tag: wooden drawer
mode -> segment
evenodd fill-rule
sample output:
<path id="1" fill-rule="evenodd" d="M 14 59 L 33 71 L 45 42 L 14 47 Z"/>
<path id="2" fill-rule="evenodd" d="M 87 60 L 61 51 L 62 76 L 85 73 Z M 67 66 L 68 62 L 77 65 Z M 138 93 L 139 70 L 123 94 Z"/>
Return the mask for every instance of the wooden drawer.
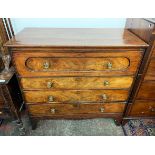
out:
<path id="1" fill-rule="evenodd" d="M 148 82 L 143 82 L 141 86 L 138 94 L 137 99 L 144 100 L 154 100 L 155 98 L 155 81 L 146 81 Z"/>
<path id="2" fill-rule="evenodd" d="M 94 76 L 105 75 L 114 75 L 118 74 L 123 75 L 129 74 L 128 75 L 134 74 L 136 71 L 142 56 L 142 52 L 137 51 L 109 52 L 104 51 L 100 52 L 80 52 L 82 53 L 76 52 L 72 53 L 72 52 L 55 53 L 51 52 L 26 52 L 26 50 L 23 54 L 23 52 L 19 53 L 13 53 L 13 57 L 15 65 L 19 75 L 24 77 L 43 76 L 52 76 L 83 75 L 90 75 L 94 74 Z"/>
<path id="3" fill-rule="evenodd" d="M 117 89 L 115 88 L 122 89 L 129 89 L 133 81 L 133 77 L 125 76 L 127 77 L 61 77 L 43 78 L 22 78 L 21 81 L 21 85 L 23 89 L 50 89 L 48 90 L 57 89 Z"/>
<path id="4" fill-rule="evenodd" d="M 152 58 L 149 65 L 145 76 L 145 80 L 155 80 L 155 58 Z"/>
<path id="5" fill-rule="evenodd" d="M 122 113 L 124 110 L 125 104 L 123 103 L 109 103 L 105 104 L 81 104 L 77 105 L 71 104 L 51 104 L 33 105 L 28 105 L 29 112 L 31 115 L 38 116 L 47 116 L 62 115 L 66 115 L 83 114 L 96 114 L 113 113 Z"/>
<path id="6" fill-rule="evenodd" d="M 68 90 L 63 91 L 57 90 L 59 91 L 26 91 L 25 90 L 24 95 L 26 102 L 31 103 L 52 103 L 58 102 L 63 103 L 79 103 L 96 102 L 100 102 L 102 103 L 112 101 L 123 101 L 127 100 L 128 96 L 128 91 L 126 90 L 83 90 L 85 91 L 79 90 Z"/>
<path id="7" fill-rule="evenodd" d="M 155 116 L 155 101 L 141 100 L 136 100 L 132 107 L 130 114 L 130 116 L 146 116 L 150 117 L 148 116 L 152 117 L 150 116 Z"/>
<path id="8" fill-rule="evenodd" d="M 130 63 L 128 58 L 123 57 L 113 58 L 112 57 L 108 58 L 47 58 L 43 57 L 45 58 L 30 58 L 26 61 L 26 65 L 28 69 L 34 72 L 40 72 L 45 71 L 43 72 L 64 71 L 107 71 L 105 70 L 110 71 L 125 70 L 129 67 Z"/>

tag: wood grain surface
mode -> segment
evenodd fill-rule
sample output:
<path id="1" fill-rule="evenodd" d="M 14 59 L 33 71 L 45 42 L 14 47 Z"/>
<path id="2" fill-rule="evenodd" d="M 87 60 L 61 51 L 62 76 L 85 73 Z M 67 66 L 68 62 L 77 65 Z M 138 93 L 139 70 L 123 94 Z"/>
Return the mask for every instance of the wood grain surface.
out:
<path id="1" fill-rule="evenodd" d="M 133 77 L 129 76 L 124 76 L 120 77 L 60 77 L 42 78 L 21 78 L 20 82 L 23 89 L 49 89 L 49 90 L 56 89 L 128 89 L 130 88 L 133 81 Z M 48 83 L 51 83 L 51 87 L 49 88 L 48 87 Z M 106 84 L 107 82 L 107 86 Z"/>
<path id="2" fill-rule="evenodd" d="M 98 29 L 92 28 L 25 28 L 24 30 L 19 33 L 12 39 L 7 42 L 6 46 L 13 47 L 76 47 L 127 47 L 147 47 L 147 44 L 140 39 L 132 33 L 125 29 L 112 29 L 96 28 Z"/>
<path id="3" fill-rule="evenodd" d="M 137 99 L 146 100 L 155 100 L 155 81 L 145 81 L 147 82 L 143 82 L 138 93 Z"/>
<path id="4" fill-rule="evenodd" d="M 101 103 L 113 101 L 126 101 L 128 97 L 128 91 L 126 90 L 68 90 L 60 91 L 62 90 L 58 90 L 56 91 L 24 91 L 24 97 L 26 102 L 31 103 L 52 103 L 52 104 L 56 102 L 63 103 L 80 103 L 97 102 L 101 102 Z"/>
<path id="5" fill-rule="evenodd" d="M 123 103 L 105 103 L 104 105 L 98 104 L 82 104 L 78 105 L 70 104 L 52 104 L 34 105 L 28 105 L 28 108 L 31 115 L 38 116 L 43 116 L 41 117 L 47 116 L 62 115 L 66 115 L 83 114 L 96 114 L 113 113 L 122 113 L 124 110 L 125 104 Z"/>
<path id="6" fill-rule="evenodd" d="M 136 116 L 141 117 L 145 116 L 148 117 L 155 116 L 155 106 L 154 102 L 155 103 L 154 101 L 142 100 L 136 100 L 132 107 L 130 114 L 132 116 Z"/>
<path id="7" fill-rule="evenodd" d="M 27 106 L 29 115 L 32 120 L 32 126 L 35 126 L 34 119 L 41 118 L 41 119 L 49 117 L 50 118 L 86 118 L 87 116 L 92 118 L 101 117 L 112 117 L 120 123 L 122 122 L 122 118 L 133 82 L 135 79 L 142 59 L 145 53 L 145 50 L 148 46 L 148 44 L 131 32 L 126 29 L 80 29 L 68 28 L 64 29 L 60 28 L 26 28 L 6 43 L 6 47 L 9 47 L 12 53 L 13 63 L 16 69 L 25 102 Z"/>
<path id="8" fill-rule="evenodd" d="M 104 58 L 47 58 L 43 57 L 45 58 L 29 58 L 26 62 L 26 67 L 33 72 L 44 72 L 63 71 L 106 71 L 125 70 L 129 67 L 130 63 L 130 61 L 129 59 L 125 57 L 111 58 L 110 57 Z M 50 66 L 46 69 L 44 68 L 44 64 L 46 63 Z M 107 66 L 109 65 L 110 67 Z"/>
<path id="9" fill-rule="evenodd" d="M 23 53 L 17 52 L 13 53 L 13 61 L 19 75 L 23 77 L 45 76 L 72 76 L 70 75 L 79 76 L 83 76 L 87 75 L 94 76 L 117 75 L 128 75 L 135 74 L 139 65 L 143 55 L 143 51 L 126 51 L 122 52 L 115 50 L 117 51 L 108 51 L 102 50 L 99 52 L 95 52 L 93 49 L 92 51 L 88 53 L 83 51 L 82 53 L 75 50 L 75 52 L 61 52 L 56 50 L 51 50 L 51 52 L 34 52 L 30 51 L 30 52 L 26 51 Z M 109 62 L 112 63 L 112 67 L 110 69 L 106 66 Z M 44 63 L 48 63 L 49 64 L 49 68 L 45 69 L 44 67 Z"/>

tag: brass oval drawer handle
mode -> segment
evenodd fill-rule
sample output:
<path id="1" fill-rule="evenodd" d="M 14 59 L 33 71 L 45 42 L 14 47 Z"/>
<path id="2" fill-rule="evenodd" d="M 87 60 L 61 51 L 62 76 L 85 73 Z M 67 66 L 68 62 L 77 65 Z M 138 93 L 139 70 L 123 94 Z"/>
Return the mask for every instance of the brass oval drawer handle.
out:
<path id="1" fill-rule="evenodd" d="M 53 85 L 53 83 L 51 82 L 47 82 L 47 88 L 51 88 Z"/>
<path id="2" fill-rule="evenodd" d="M 104 86 L 109 86 L 110 84 L 110 82 L 108 81 L 104 81 Z"/>
<path id="3" fill-rule="evenodd" d="M 52 114 L 55 114 L 56 113 L 56 109 L 53 108 L 50 110 Z"/>
<path id="4" fill-rule="evenodd" d="M 102 113 L 106 110 L 104 108 L 100 108 L 100 112 Z"/>
<path id="5" fill-rule="evenodd" d="M 48 102 L 53 102 L 54 100 L 53 96 L 48 96 Z"/>
<path id="6" fill-rule="evenodd" d="M 106 65 L 108 69 L 112 69 L 112 65 L 113 66 L 111 62 L 108 62 Z"/>
<path id="7" fill-rule="evenodd" d="M 48 69 L 50 66 L 49 62 L 44 62 L 43 64 L 43 68 L 46 69 Z"/>
<path id="8" fill-rule="evenodd" d="M 1 112 L 0 110 L 0 114 L 3 114 L 2 110 Z"/>
<path id="9" fill-rule="evenodd" d="M 108 98 L 109 97 L 105 94 L 103 94 L 101 95 L 103 100 L 107 100 Z"/>

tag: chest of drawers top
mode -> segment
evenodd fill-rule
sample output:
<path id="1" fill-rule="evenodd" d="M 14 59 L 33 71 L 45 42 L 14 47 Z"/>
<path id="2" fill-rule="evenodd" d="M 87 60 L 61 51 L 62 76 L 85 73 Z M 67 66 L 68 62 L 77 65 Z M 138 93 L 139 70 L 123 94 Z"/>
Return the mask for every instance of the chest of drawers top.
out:
<path id="1" fill-rule="evenodd" d="M 25 28 L 25 29 L 16 35 L 16 36 L 6 43 L 6 46 L 15 48 L 18 47 L 39 47 L 37 48 L 43 47 L 41 48 L 46 47 L 50 48 L 54 47 L 54 48 L 59 47 L 70 48 L 68 47 L 74 48 L 72 47 L 81 48 L 87 47 L 96 48 L 138 48 L 147 47 L 148 45 L 143 41 L 137 37 L 137 36 L 125 29 L 111 29 L 97 28 L 99 29 L 91 28 Z"/>

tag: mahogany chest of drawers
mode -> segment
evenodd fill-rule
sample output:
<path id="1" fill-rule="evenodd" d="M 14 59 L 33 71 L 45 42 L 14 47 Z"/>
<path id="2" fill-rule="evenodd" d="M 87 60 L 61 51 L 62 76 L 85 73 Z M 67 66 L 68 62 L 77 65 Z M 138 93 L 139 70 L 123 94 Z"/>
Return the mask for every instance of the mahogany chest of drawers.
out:
<path id="1" fill-rule="evenodd" d="M 13 63 L 15 67 L 25 103 L 26 103 L 28 112 L 31 120 L 32 120 L 32 127 L 35 128 L 36 124 L 35 125 L 36 120 L 45 118 L 54 119 L 58 118 L 61 119 L 67 118 L 72 119 L 89 118 L 104 117 L 113 118 L 117 124 L 121 123 L 127 103 L 133 87 L 145 50 L 148 45 L 134 34 L 124 29 L 59 29 L 27 28 L 18 34 L 6 44 L 12 53 Z"/>

